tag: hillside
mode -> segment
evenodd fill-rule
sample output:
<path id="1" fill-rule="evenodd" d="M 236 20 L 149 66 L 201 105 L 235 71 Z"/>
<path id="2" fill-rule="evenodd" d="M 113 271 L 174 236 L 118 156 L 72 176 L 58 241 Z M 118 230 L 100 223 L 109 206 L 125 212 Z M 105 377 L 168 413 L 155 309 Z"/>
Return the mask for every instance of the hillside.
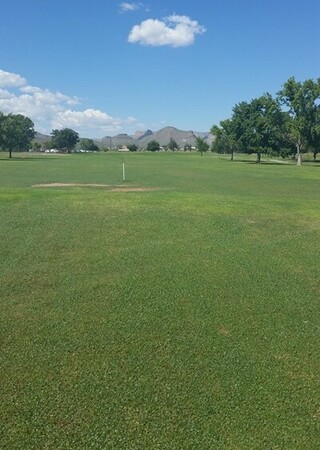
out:
<path id="1" fill-rule="evenodd" d="M 134 135 L 129 135 L 125 133 L 118 134 L 114 136 L 106 136 L 101 139 L 94 139 L 94 142 L 101 147 L 119 147 L 134 144 L 141 148 L 146 147 L 151 140 L 155 140 L 159 142 L 161 146 L 167 145 L 171 138 L 175 140 L 181 148 L 186 144 L 195 145 L 196 136 L 199 136 L 206 140 L 210 146 L 214 137 L 208 132 L 199 132 L 190 130 L 184 131 L 171 126 L 167 126 L 155 132 L 149 129 L 145 131 L 136 131 Z M 37 132 L 34 141 L 42 144 L 51 139 L 51 136 Z"/>
<path id="2" fill-rule="evenodd" d="M 119 134 L 113 137 L 107 136 L 101 139 L 102 145 L 115 147 L 117 146 L 128 145 L 133 143 L 141 147 L 146 147 L 150 141 L 155 140 L 159 142 L 161 146 L 168 144 L 171 138 L 175 140 L 181 148 L 187 143 L 194 146 L 197 135 L 203 137 L 210 146 L 214 137 L 208 132 L 199 132 L 190 130 L 188 131 L 183 131 L 171 126 L 167 126 L 154 132 L 152 130 L 138 131 L 132 136 L 125 134 Z"/>

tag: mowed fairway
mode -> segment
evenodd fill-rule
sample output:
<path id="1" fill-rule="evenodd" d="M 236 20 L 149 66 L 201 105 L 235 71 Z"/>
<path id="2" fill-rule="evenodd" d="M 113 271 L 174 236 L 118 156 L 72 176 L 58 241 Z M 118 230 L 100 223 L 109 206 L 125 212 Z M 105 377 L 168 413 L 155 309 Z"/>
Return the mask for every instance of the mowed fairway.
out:
<path id="1" fill-rule="evenodd" d="M 139 154 L 19 155 L 9 162 L 5 153 L 0 157 L 0 217 L 1 423 L 0 448 L 5 449 L 94 449 L 152 450 L 271 449 L 318 450 L 320 446 L 320 281 L 320 165 L 253 164 L 210 155 L 212 154 Z M 121 161 L 126 161 L 127 186 L 159 189 L 139 192 L 115 192 L 107 187 L 31 187 L 36 184 L 58 182 L 121 185 Z"/>

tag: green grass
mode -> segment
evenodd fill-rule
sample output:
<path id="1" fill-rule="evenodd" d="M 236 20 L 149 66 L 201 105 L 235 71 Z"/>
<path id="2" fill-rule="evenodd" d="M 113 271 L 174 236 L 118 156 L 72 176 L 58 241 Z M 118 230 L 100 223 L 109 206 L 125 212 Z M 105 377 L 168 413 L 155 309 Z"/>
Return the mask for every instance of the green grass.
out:
<path id="1" fill-rule="evenodd" d="M 4 154 L 0 159 L 0 226 L 1 416 L 0 447 L 4 449 L 184 449 L 299 449 L 318 450 L 320 433 L 319 282 L 320 167 L 309 163 L 299 168 L 293 165 L 252 164 L 241 161 L 234 162 L 212 155 L 138 153 L 134 154 L 54 155 L 18 155 L 10 162 Z M 125 157 L 128 186 L 157 187 L 161 190 L 142 192 L 112 192 L 106 188 L 32 188 L 36 183 L 67 182 L 121 184 L 121 159 Z"/>

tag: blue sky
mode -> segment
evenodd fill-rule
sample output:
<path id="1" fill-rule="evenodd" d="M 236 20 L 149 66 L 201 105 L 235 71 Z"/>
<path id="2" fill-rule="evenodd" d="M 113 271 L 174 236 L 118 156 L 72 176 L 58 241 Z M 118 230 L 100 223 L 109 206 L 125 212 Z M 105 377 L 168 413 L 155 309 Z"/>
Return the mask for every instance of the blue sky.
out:
<path id="1" fill-rule="evenodd" d="M 70 127 L 79 132 L 81 136 L 100 137 L 150 128 L 156 130 L 168 125 L 187 130 L 207 131 L 215 123 L 230 116 L 234 105 L 243 100 L 249 100 L 267 91 L 274 94 L 291 75 L 299 80 L 320 78 L 320 0 L 169 0 L 125 2 L 110 0 L 10 0 L 1 5 L 0 28 L 0 111 L 26 114 L 31 117 L 39 131 L 48 133 L 54 128 Z"/>

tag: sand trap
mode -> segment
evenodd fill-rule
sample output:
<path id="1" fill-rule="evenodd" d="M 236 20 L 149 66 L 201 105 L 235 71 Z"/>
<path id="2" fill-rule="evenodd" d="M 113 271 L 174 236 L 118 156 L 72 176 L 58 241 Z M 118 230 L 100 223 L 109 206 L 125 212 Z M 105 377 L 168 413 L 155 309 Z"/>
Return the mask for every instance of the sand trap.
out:
<path id="1" fill-rule="evenodd" d="M 94 184 L 74 183 L 47 183 L 43 184 L 37 184 L 32 186 L 32 187 L 39 188 L 44 188 L 51 187 L 49 188 L 64 187 L 87 187 L 104 188 L 108 188 L 112 192 L 144 192 L 148 191 L 159 190 L 159 188 L 137 187 L 130 187 L 126 185 L 118 185 L 113 187 L 112 185 L 104 184 Z"/>

